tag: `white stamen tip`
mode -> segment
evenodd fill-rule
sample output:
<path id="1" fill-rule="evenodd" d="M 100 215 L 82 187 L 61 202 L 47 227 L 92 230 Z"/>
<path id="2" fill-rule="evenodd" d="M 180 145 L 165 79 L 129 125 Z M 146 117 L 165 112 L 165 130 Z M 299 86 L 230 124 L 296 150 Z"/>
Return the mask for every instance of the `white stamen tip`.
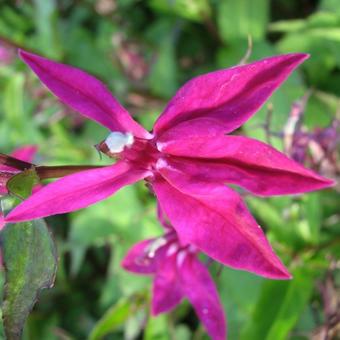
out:
<path id="1" fill-rule="evenodd" d="M 174 254 L 178 251 L 179 248 L 177 244 L 175 243 L 174 243 L 170 245 L 167 251 L 167 254 L 165 255 L 170 256 Z"/>
<path id="2" fill-rule="evenodd" d="M 159 170 L 163 168 L 168 167 L 168 164 L 166 160 L 162 158 L 159 158 L 157 161 L 155 166 L 157 170 Z"/>
<path id="3" fill-rule="evenodd" d="M 180 251 L 177 256 L 177 266 L 180 267 L 181 267 L 187 255 L 187 253 L 184 249 L 183 251 Z"/>
<path id="4" fill-rule="evenodd" d="M 157 142 L 156 145 L 156 146 L 158 150 L 158 151 L 162 152 L 166 146 L 166 143 Z"/>
<path id="5" fill-rule="evenodd" d="M 134 142 L 134 136 L 130 133 L 123 133 L 119 132 L 115 131 L 117 132 L 111 132 L 107 138 L 106 137 L 105 143 L 109 149 L 111 153 L 118 153 L 123 151 L 124 147 L 128 147 L 132 145 Z"/>

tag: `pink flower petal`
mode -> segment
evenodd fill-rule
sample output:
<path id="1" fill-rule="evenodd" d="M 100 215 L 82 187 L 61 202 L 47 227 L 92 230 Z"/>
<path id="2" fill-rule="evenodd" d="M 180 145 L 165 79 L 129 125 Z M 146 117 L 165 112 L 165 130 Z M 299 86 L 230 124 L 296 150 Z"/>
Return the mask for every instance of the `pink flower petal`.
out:
<path id="1" fill-rule="evenodd" d="M 128 252 L 124 258 L 121 265 L 125 270 L 139 274 L 155 274 L 157 265 L 155 261 L 155 257 L 148 256 L 148 249 L 154 240 L 155 239 L 148 239 L 150 240 L 145 240 L 138 243 L 133 246 Z"/>
<path id="2" fill-rule="evenodd" d="M 166 213 L 177 232 L 182 243 L 194 245 L 214 259 L 234 268 L 249 271 L 265 277 L 277 279 L 288 279 L 290 275 L 270 246 L 261 228 L 252 217 L 243 201 L 237 193 L 225 186 L 204 182 L 200 182 L 194 178 L 190 178 L 183 173 L 164 167 L 159 170 L 161 174 L 166 180 L 158 179 L 153 182 L 153 187 L 162 208 Z"/>
<path id="3" fill-rule="evenodd" d="M 296 194 L 325 188 L 333 185 L 333 181 L 325 178 L 304 167 L 268 145 L 253 139 L 241 136 L 195 136 L 187 134 L 177 138 L 159 142 L 162 152 L 190 159 L 172 157 L 169 163 L 184 172 L 203 180 L 232 183 L 245 188 L 255 194 L 266 196 L 289 194 Z"/>
<path id="4" fill-rule="evenodd" d="M 180 282 L 179 277 L 177 270 L 177 255 L 176 253 L 170 256 L 166 256 L 164 252 L 164 256 L 162 259 L 158 258 L 160 265 L 155 277 L 153 284 L 152 311 L 151 309 L 152 315 L 157 315 L 161 313 L 166 312 L 172 309 L 181 302 L 183 295 Z"/>
<path id="5" fill-rule="evenodd" d="M 214 340 L 226 340 L 226 322 L 223 307 L 221 303 L 214 283 L 207 268 L 199 261 L 197 259 L 195 255 L 188 255 L 179 269 L 183 292 L 193 306 L 199 318 L 207 330 L 210 337 Z"/>
<path id="6" fill-rule="evenodd" d="M 25 161 L 30 163 L 32 162 L 34 157 L 36 154 L 38 147 L 35 145 L 25 145 L 25 146 L 18 148 L 11 154 L 11 156 L 20 160 Z"/>
<path id="7" fill-rule="evenodd" d="M 114 165 L 101 168 L 83 171 L 70 175 L 64 177 L 44 187 L 35 193 L 9 213 L 6 217 L 6 222 L 17 222 L 35 219 L 57 214 L 65 213 L 81 209 L 106 198 L 111 195 L 124 186 L 131 184 L 147 176 L 148 172 L 131 168 L 130 165 L 124 162 L 120 162 Z"/>
<path id="8" fill-rule="evenodd" d="M 146 130 L 133 120 L 129 114 L 111 94 L 103 84 L 95 78 L 76 68 L 49 60 L 22 50 L 19 53 L 22 59 L 37 75 L 44 84 L 63 102 L 90 119 L 94 120 L 108 128 L 112 131 L 130 132 L 137 137 L 150 139 L 151 135 Z"/>
<path id="9" fill-rule="evenodd" d="M 168 221 L 167 217 L 166 217 L 164 212 L 161 207 L 159 203 L 157 203 L 157 217 L 159 221 L 166 231 L 167 230 L 173 230 L 173 228 L 172 227 Z"/>
<path id="10" fill-rule="evenodd" d="M 11 157 L 15 158 L 28 163 L 31 163 L 37 151 L 37 146 L 33 145 L 27 145 L 16 149 L 11 155 Z M 16 170 L 18 169 L 5 165 L 0 165 L 0 171 L 4 171 L 17 173 L 21 171 Z"/>
<path id="11" fill-rule="evenodd" d="M 2 212 L 0 212 L 0 230 L 2 230 L 5 225 L 4 214 L 3 216 Z M 2 263 L 1 259 L 0 262 L 1 263 Z"/>
<path id="12" fill-rule="evenodd" d="M 8 180 L 17 173 L 19 172 L 15 171 L 9 171 L 0 169 L 0 195 L 6 195 L 8 194 L 7 185 Z"/>
<path id="13" fill-rule="evenodd" d="M 0 210 L 0 231 L 5 227 L 5 223 L 4 216 Z M 0 270 L 3 266 L 3 259 L 2 254 L 2 250 L 0 247 Z"/>
<path id="14" fill-rule="evenodd" d="M 183 122 L 198 118 L 209 118 L 215 120 L 220 126 L 220 132 L 227 133 L 232 131 L 240 126 L 252 116 L 264 103 L 273 92 L 290 74 L 294 69 L 309 56 L 305 54 L 288 54 L 267 58 L 247 65 L 239 66 L 206 74 L 195 78 L 186 83 L 175 95 L 155 124 L 154 129 L 155 133 L 159 136 L 167 130 Z"/>

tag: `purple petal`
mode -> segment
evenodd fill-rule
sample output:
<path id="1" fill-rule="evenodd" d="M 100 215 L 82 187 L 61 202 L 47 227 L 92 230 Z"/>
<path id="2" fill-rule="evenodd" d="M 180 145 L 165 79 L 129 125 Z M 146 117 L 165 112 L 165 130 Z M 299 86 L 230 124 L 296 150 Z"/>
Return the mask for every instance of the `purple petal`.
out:
<path id="1" fill-rule="evenodd" d="M 135 137 L 150 139 L 151 135 L 146 130 L 133 120 L 129 114 L 111 94 L 105 86 L 95 78 L 76 68 L 49 60 L 22 50 L 19 53 L 22 59 L 37 75 L 40 79 L 61 101 L 90 119 L 94 120 L 108 128 L 112 131 L 131 132 Z"/>
<path id="2" fill-rule="evenodd" d="M 247 65 L 239 66 L 206 74 L 195 78 L 186 83 L 175 95 L 155 124 L 154 129 L 155 133 L 159 136 L 167 130 L 183 122 L 199 118 L 209 118 L 215 121 L 216 126 L 220 125 L 219 130 L 224 133 L 231 132 L 240 126 L 252 116 L 264 103 L 273 92 L 290 74 L 298 65 L 309 57 L 305 54 L 288 54 L 267 58 Z"/>
<path id="3" fill-rule="evenodd" d="M 124 162 L 120 162 L 114 165 L 96 169 L 83 171 L 70 175 L 64 177 L 44 187 L 35 193 L 9 213 L 6 217 L 6 222 L 17 222 L 35 219 L 57 214 L 65 213 L 81 209 L 106 198 L 111 195 L 124 186 L 135 182 L 147 176 L 148 172 L 131 168 L 130 165 Z"/>
<path id="4" fill-rule="evenodd" d="M 162 260 L 157 273 L 154 280 L 153 285 L 152 309 L 151 311 L 153 315 L 157 315 L 161 313 L 166 312 L 174 308 L 178 304 L 179 304 L 183 296 L 177 270 L 177 253 L 166 257 L 166 253 Z"/>
<path id="5" fill-rule="evenodd" d="M 199 318 L 205 327 L 210 337 L 214 340 L 226 340 L 226 322 L 223 307 L 220 301 L 217 290 L 208 270 L 201 262 L 197 260 L 196 256 L 189 254 L 185 259 L 179 270 L 182 283 L 182 290 L 193 306 Z"/>
<path id="6" fill-rule="evenodd" d="M 290 275 L 270 246 L 262 230 L 251 215 L 246 206 L 238 194 L 226 186 L 201 182 L 194 178 L 191 178 L 180 172 L 165 167 L 159 170 L 161 174 L 167 181 L 159 179 L 153 182 L 153 188 L 161 205 L 177 232 L 182 243 L 194 245 L 214 259 L 228 266 L 238 269 L 246 270 L 268 278 L 281 279 L 288 279 Z"/>
<path id="7" fill-rule="evenodd" d="M 156 272 L 157 265 L 155 261 L 155 257 L 148 256 L 148 248 L 155 239 L 148 239 L 150 240 L 145 240 L 138 243 L 133 246 L 128 252 L 124 258 L 121 265 L 125 270 L 139 274 L 152 274 Z"/>
<path id="8" fill-rule="evenodd" d="M 159 142 L 159 146 L 162 152 L 186 158 L 172 157 L 169 163 L 184 172 L 203 180 L 232 183 L 241 186 L 255 194 L 266 196 L 289 194 L 296 194 L 325 188 L 333 185 L 333 181 L 325 178 L 304 167 L 268 145 L 253 139 L 241 136 L 192 136 L 184 135 L 178 138 Z"/>

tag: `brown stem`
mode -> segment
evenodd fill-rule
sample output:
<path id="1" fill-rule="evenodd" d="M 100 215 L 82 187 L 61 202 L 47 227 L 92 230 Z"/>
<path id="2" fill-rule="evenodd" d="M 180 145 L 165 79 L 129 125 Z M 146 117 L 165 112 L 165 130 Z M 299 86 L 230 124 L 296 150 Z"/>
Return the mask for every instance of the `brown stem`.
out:
<path id="1" fill-rule="evenodd" d="M 59 178 L 67 175 L 86 170 L 94 169 L 98 168 L 102 168 L 103 166 L 76 165 L 74 166 L 39 166 L 35 167 L 35 170 L 41 180 L 46 179 L 55 178 Z"/>
<path id="2" fill-rule="evenodd" d="M 14 41 L 7 38 L 8 37 L 0 36 L 0 42 L 1 42 L 14 48 L 21 49 L 27 49 L 25 48 L 21 45 Z"/>

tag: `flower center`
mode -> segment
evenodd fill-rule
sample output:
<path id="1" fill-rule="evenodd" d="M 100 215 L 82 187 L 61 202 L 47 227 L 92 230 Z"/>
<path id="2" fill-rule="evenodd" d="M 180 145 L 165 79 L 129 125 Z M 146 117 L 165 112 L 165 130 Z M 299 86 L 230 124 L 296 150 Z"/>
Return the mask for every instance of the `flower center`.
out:
<path id="1" fill-rule="evenodd" d="M 110 133 L 108 137 L 102 142 L 96 146 L 97 149 L 111 158 L 120 159 L 128 161 L 136 165 L 141 168 L 153 170 L 157 161 L 160 157 L 161 153 L 157 150 L 155 141 L 135 137 L 130 133 L 123 133 L 115 131 Z"/>

